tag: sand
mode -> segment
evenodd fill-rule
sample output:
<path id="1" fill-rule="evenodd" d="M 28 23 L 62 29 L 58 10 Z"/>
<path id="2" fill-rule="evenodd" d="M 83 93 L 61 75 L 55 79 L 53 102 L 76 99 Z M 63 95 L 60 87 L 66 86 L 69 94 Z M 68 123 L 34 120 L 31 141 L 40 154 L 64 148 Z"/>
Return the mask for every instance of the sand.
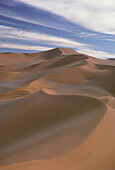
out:
<path id="1" fill-rule="evenodd" d="M 115 170 L 115 60 L 105 60 L 99 59 L 86 55 L 77 52 L 72 49 L 66 48 L 58 48 L 47 51 L 30 54 L 8 53 L 1 53 L 0 56 L 0 170 Z"/>

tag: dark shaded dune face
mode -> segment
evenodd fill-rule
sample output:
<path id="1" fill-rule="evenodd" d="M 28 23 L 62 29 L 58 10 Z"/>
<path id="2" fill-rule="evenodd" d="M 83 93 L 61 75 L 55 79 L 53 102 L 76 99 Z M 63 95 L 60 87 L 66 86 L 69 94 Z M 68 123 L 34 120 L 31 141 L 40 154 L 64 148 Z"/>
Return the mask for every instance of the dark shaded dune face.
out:
<path id="1" fill-rule="evenodd" d="M 66 55 L 67 54 L 68 55 L 72 54 L 70 55 L 74 54 L 78 54 L 78 52 L 77 52 L 71 48 L 58 48 L 62 53 Z"/>
<path id="2" fill-rule="evenodd" d="M 115 62 L 113 61 L 98 59 L 82 54 L 68 48 L 57 48 L 47 51 L 29 54 L 9 53 L 0 54 L 0 170 L 7 170 L 11 169 L 16 170 L 29 169 L 56 170 L 56 168 L 60 170 L 71 170 L 76 169 L 85 170 L 96 169 L 105 170 L 106 164 L 110 165 L 110 159 L 114 160 L 115 154 L 115 149 L 114 144 L 115 138 L 114 134 L 115 124 L 115 67 Z M 100 166 L 101 164 L 103 168 L 96 168 Z"/>
<path id="3" fill-rule="evenodd" d="M 89 58 L 88 57 L 84 55 L 79 55 L 73 54 L 75 55 L 64 55 L 64 58 L 63 56 L 58 60 L 55 62 L 51 64 L 50 63 L 50 67 L 59 67 L 74 63 L 82 61 L 87 61 L 85 60 Z"/>
<path id="4" fill-rule="evenodd" d="M 105 59 L 108 60 L 115 61 L 115 58 L 108 58 L 110 59 Z"/>
<path id="5" fill-rule="evenodd" d="M 96 65 L 96 69 L 97 67 L 100 71 L 101 69 L 101 72 L 97 74 L 98 75 L 94 77 L 96 82 L 106 89 L 112 96 L 115 96 L 115 66 L 107 65 Z"/>
<path id="6" fill-rule="evenodd" d="M 82 143 L 90 134 L 96 127 L 103 117 L 106 111 L 106 107 L 103 103 L 96 99 L 88 97 L 81 96 L 65 95 L 57 96 L 59 95 L 48 95 L 43 92 L 39 92 L 29 96 L 15 103 L 15 108 L 11 105 L 8 110 L 4 111 L 8 119 L 2 119 L 0 127 L 0 131 L 2 130 L 0 138 L 1 138 L 0 144 L 1 152 L 0 157 L 4 160 L 0 163 L 2 164 L 10 162 L 27 161 L 33 159 L 46 159 L 58 156 L 68 152 Z M 6 156 L 5 161 L 2 157 Z M 15 154 L 14 158 L 13 159 L 12 154 Z M 20 153 L 22 156 L 20 157 Z"/>
<path id="7" fill-rule="evenodd" d="M 13 54 L 10 52 L 2 52 L 4 53 L 0 53 L 3 54 Z"/>
<path id="8" fill-rule="evenodd" d="M 29 56 L 33 54 L 24 53 L 22 54 Z"/>
<path id="9" fill-rule="evenodd" d="M 50 59 L 61 55 L 62 53 L 60 49 L 58 48 L 57 48 L 43 52 L 41 52 L 39 53 L 41 57 L 45 58 L 46 59 Z"/>
<path id="10" fill-rule="evenodd" d="M 100 70 L 106 70 L 109 69 L 107 70 L 114 69 L 115 69 L 115 66 L 113 65 L 103 65 L 95 64 L 96 68 Z"/>
<path id="11" fill-rule="evenodd" d="M 30 72 L 38 68 L 42 65 L 46 63 L 46 61 L 42 61 L 39 63 L 34 64 L 27 66 L 21 67 L 17 69 L 14 70 L 16 71 L 29 72 Z"/>
<path id="12" fill-rule="evenodd" d="M 7 68 L 6 66 L 0 65 L 0 70 Z"/>

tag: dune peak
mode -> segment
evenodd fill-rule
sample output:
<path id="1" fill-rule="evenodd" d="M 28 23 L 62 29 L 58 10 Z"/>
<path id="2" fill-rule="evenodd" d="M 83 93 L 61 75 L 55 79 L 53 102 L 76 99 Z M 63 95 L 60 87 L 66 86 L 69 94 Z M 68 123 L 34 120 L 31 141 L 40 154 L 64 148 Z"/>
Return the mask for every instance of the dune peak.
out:
<path id="1" fill-rule="evenodd" d="M 115 134 L 114 136 L 115 123 L 115 63 L 113 59 L 107 60 L 99 59 L 77 52 L 71 48 L 56 48 L 49 50 L 30 54 L 28 53 L 0 53 L 0 170 L 23 170 L 27 169 L 44 170 L 48 169 L 53 170 L 57 169 L 70 170 L 76 169 L 83 170 L 107 170 L 115 170 Z"/>

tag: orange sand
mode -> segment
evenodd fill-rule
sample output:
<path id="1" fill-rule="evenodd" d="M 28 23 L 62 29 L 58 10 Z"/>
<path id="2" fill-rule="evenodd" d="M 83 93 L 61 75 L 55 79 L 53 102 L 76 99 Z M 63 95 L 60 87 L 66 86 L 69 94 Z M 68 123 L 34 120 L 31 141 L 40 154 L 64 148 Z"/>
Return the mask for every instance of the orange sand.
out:
<path id="1" fill-rule="evenodd" d="M 107 60 L 97 59 L 77 52 L 71 49 L 61 48 L 57 48 L 48 51 L 31 54 L 7 53 L 1 53 L 0 56 L 0 170 L 115 170 L 115 60 Z"/>

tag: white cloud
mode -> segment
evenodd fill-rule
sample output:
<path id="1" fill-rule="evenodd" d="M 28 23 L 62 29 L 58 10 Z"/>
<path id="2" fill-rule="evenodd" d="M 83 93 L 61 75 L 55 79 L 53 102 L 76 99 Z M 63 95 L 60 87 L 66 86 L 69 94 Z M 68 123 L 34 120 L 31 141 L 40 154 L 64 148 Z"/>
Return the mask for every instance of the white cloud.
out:
<path id="1" fill-rule="evenodd" d="M 42 20 L 41 22 L 34 20 L 29 19 L 22 17 L 16 16 L 9 13 L 6 13 L 6 11 L 2 11 L 2 13 L 0 10 L 0 15 L 2 15 L 6 17 L 10 17 L 14 19 L 19 20 L 30 23 L 38 25 L 45 27 L 46 27 L 59 30 L 67 32 L 68 32 L 72 33 L 70 32 L 74 33 L 74 31 L 70 30 L 67 28 L 66 29 L 59 26 L 57 27 L 47 23 L 48 24 L 42 23 Z M 3 20 L 1 18 L 2 22 L 9 24 L 11 22 Z M 13 23 L 11 24 L 15 25 L 17 25 L 19 24 Z"/>
<path id="2" fill-rule="evenodd" d="M 59 1 L 53 0 L 42 0 L 44 1 L 38 0 L 15 0 L 13 1 L 18 1 L 37 7 L 46 10 L 64 17 L 75 23 L 79 24 L 89 29 L 99 32 L 107 34 L 115 34 L 115 0 L 73 0 L 57 0 Z"/>
<path id="3" fill-rule="evenodd" d="M 114 42 L 115 40 L 115 39 L 109 39 L 111 38 L 107 39 L 103 39 L 105 40 Z"/>
<path id="4" fill-rule="evenodd" d="M 98 38 L 99 35 L 94 33 L 84 32 L 80 32 L 82 33 L 78 33 L 77 36 L 79 36 L 81 38 L 87 38 L 91 37 L 92 38 Z"/>
<path id="5" fill-rule="evenodd" d="M 52 48 L 43 46 L 36 46 L 24 45 L 18 44 L 4 43 L 0 43 L 0 48 L 4 48 L 17 49 L 26 50 L 39 51 L 43 51 L 52 49 L 53 47 Z M 87 55 L 93 56 L 93 57 L 106 59 L 107 58 L 115 58 L 115 54 L 111 54 L 103 51 L 98 51 L 88 48 L 84 48 L 82 49 L 77 49 L 78 52 L 83 53 Z"/>
<path id="6" fill-rule="evenodd" d="M 89 55 L 93 57 L 106 59 L 107 58 L 115 58 L 115 54 L 111 54 L 103 51 L 94 50 L 90 48 L 81 48 L 83 49 L 78 49 L 78 52 L 83 53 Z"/>
<path id="7" fill-rule="evenodd" d="M 98 51 L 91 48 L 93 47 L 87 44 L 80 43 L 73 40 L 68 39 L 66 38 L 58 37 L 46 34 L 36 33 L 32 32 L 22 31 L 18 29 L 6 26 L 0 26 L 1 38 L 11 38 L 25 40 L 29 41 L 29 40 L 33 42 L 38 42 L 38 45 L 40 41 L 40 43 L 49 45 L 52 47 L 40 46 L 36 46 L 16 44 L 6 43 L 0 43 L 0 48 L 4 48 L 19 49 L 26 50 L 41 51 L 48 50 L 57 46 L 62 47 L 60 46 L 73 48 L 75 49 L 79 52 L 93 56 L 99 58 L 115 58 L 115 54 L 110 54 L 106 52 L 102 51 Z M 85 35 L 85 34 L 86 33 L 82 34 Z"/>
<path id="8" fill-rule="evenodd" d="M 49 50 L 52 48 L 41 46 L 34 46 L 24 45 L 16 44 L 4 43 L 0 43 L 0 48 L 5 48 L 16 49 L 27 50 L 40 51 Z"/>
<path id="9" fill-rule="evenodd" d="M 12 38 L 16 39 L 35 41 L 33 42 L 37 41 L 39 43 L 46 44 L 46 43 L 50 45 L 70 47 L 72 48 L 85 47 L 90 45 L 82 43 L 69 39 L 55 36 L 53 36 L 48 34 L 38 33 L 31 32 L 27 31 L 20 30 L 15 28 L 3 26 L 0 26 L 0 30 L 2 34 L 0 35 L 2 39 L 3 38 Z"/>

